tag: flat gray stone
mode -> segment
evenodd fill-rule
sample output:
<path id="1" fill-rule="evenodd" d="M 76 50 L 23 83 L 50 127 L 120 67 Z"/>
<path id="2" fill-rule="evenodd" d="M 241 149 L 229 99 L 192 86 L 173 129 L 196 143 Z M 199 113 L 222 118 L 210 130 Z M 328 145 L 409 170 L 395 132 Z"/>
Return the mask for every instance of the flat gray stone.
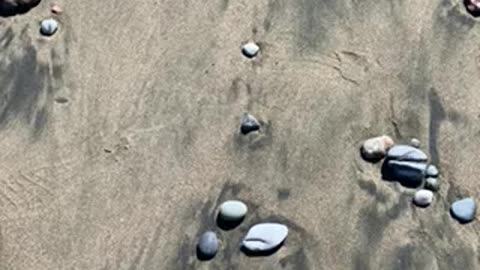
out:
<path id="1" fill-rule="evenodd" d="M 242 46 L 242 52 L 246 57 L 251 58 L 255 57 L 258 53 L 260 49 L 260 48 L 256 43 L 252 42 L 248 42 Z"/>
<path id="2" fill-rule="evenodd" d="M 225 202 L 221 204 L 220 209 L 220 217 L 226 221 L 236 221 L 241 219 L 245 216 L 248 211 L 248 208 L 243 202 L 235 200 L 231 200 Z"/>
<path id="3" fill-rule="evenodd" d="M 257 131 L 260 129 L 260 125 L 258 121 L 254 116 L 247 113 L 244 113 L 244 114 L 241 121 L 241 125 L 240 129 L 241 133 L 245 135 L 251 132 Z"/>
<path id="4" fill-rule="evenodd" d="M 58 22 L 54 19 L 46 19 L 41 22 L 40 30 L 41 34 L 45 35 L 46 36 L 50 36 L 54 34 L 58 29 Z"/>
<path id="5" fill-rule="evenodd" d="M 254 226 L 250 229 L 245 237 L 242 242 L 242 245 L 248 250 L 252 252 L 258 252 L 274 250 L 275 248 L 279 247 L 286 238 L 288 234 L 288 230 L 287 226 L 281 224 L 273 223 L 263 223 Z"/>
<path id="6" fill-rule="evenodd" d="M 433 201 L 434 195 L 432 191 L 430 190 L 422 189 L 424 190 L 418 190 L 415 194 L 413 200 L 414 204 L 421 207 L 426 207 L 430 205 Z"/>
<path id="7" fill-rule="evenodd" d="M 440 180 L 438 178 L 430 177 L 425 180 L 425 189 L 428 189 L 435 192 L 439 190 L 440 188 Z"/>
<path id="8" fill-rule="evenodd" d="M 428 166 L 426 172 L 427 177 L 437 177 L 439 175 L 439 171 L 437 167 L 434 165 L 432 164 Z"/>
<path id="9" fill-rule="evenodd" d="M 451 212 L 452 216 L 460 222 L 462 223 L 466 223 L 470 222 L 475 218 L 476 212 L 476 202 L 472 199 L 474 198 L 464 198 L 466 199 L 459 200 L 455 202 L 451 205 Z"/>
<path id="10" fill-rule="evenodd" d="M 426 162 L 428 160 L 428 156 L 422 151 L 421 150 L 411 146 L 407 145 L 397 145 L 391 148 L 390 148 L 387 154 L 387 158 L 395 160 L 406 161 Z"/>
<path id="11" fill-rule="evenodd" d="M 414 162 L 406 161 L 388 160 L 387 166 L 388 172 L 388 179 L 398 181 L 403 185 L 409 187 L 418 187 L 422 184 L 425 177 L 426 170 L 427 168 L 427 164 L 423 163 Z"/>
<path id="12" fill-rule="evenodd" d="M 204 257 L 211 258 L 215 256 L 218 250 L 218 241 L 217 237 L 215 233 L 211 231 L 208 231 L 201 235 L 201 236 L 198 243 L 198 252 L 199 250 L 201 256 Z"/>

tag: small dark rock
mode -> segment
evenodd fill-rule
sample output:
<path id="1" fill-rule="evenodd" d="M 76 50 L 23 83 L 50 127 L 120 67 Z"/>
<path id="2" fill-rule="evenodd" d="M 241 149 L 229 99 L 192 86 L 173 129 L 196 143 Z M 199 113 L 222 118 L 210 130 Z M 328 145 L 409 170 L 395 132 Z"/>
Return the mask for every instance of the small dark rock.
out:
<path id="1" fill-rule="evenodd" d="M 241 121 L 241 126 L 240 130 L 243 135 L 246 135 L 251 132 L 257 131 L 260 129 L 260 125 L 257 119 L 253 116 L 247 113 L 244 113 L 244 114 Z"/>

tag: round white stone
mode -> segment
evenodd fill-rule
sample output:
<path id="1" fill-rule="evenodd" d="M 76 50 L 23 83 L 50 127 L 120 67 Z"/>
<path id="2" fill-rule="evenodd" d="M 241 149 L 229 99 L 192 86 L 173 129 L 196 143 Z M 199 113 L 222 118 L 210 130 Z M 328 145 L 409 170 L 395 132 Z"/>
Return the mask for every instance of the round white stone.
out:
<path id="1" fill-rule="evenodd" d="M 235 200 L 231 200 L 225 202 L 221 204 L 220 209 L 220 215 L 224 220 L 228 220 L 233 221 L 241 219 L 245 216 L 248 210 L 248 207 L 243 202 Z"/>
<path id="2" fill-rule="evenodd" d="M 433 199 L 434 195 L 432 191 L 423 189 L 416 192 L 413 200 L 416 205 L 424 207 L 429 206 L 433 201 Z"/>

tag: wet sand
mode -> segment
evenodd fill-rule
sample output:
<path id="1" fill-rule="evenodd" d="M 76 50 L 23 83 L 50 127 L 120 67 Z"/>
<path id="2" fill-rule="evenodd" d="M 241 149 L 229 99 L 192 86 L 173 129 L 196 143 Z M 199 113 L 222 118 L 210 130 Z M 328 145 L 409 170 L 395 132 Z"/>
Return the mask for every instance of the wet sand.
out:
<path id="1" fill-rule="evenodd" d="M 464 196 L 480 197 L 478 177 L 480 97 L 478 88 L 480 77 L 480 22 L 467 14 L 461 1 L 392 1 L 276 0 L 154 1 L 58 1 L 64 12 L 58 18 L 62 26 L 54 38 L 40 38 L 38 26 L 42 18 L 50 17 L 50 1 L 44 0 L 27 14 L 0 19 L 0 148 L 0 269 L 266 269 L 349 269 L 354 270 L 377 269 L 480 269 L 479 222 L 461 225 L 449 216 L 449 203 Z M 380 165 L 363 162 L 358 151 L 363 139 L 384 134 L 390 134 L 397 143 L 406 143 L 416 136 L 441 172 L 442 186 L 430 208 L 416 208 L 411 202 L 414 191 L 381 179 Z M 252 224 L 265 221 L 278 221 L 288 225 L 291 231 L 282 249 L 269 257 L 248 257 L 239 250 L 241 238 Z M 241 199 L 251 210 L 240 227 L 224 232 L 216 226 L 216 207 L 227 199 Z M 219 253 L 211 262 L 198 261 L 195 253 L 197 237 L 206 230 L 217 230 L 221 241 Z M 240 118 L 246 110 L 263 123 L 260 135 L 242 136 L 239 129 Z M 241 44 L 251 40 L 259 42 L 262 51 L 255 59 L 242 57 Z"/>

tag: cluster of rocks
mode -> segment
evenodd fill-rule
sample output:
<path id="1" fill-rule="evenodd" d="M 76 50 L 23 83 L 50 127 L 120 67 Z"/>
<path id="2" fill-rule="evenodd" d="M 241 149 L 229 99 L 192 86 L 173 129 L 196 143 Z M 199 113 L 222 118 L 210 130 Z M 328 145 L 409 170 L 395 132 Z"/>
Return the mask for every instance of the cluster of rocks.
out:
<path id="1" fill-rule="evenodd" d="M 288 234 L 288 229 L 286 225 L 275 223 L 260 223 L 251 227 L 243 239 L 241 248 L 246 254 L 259 255 L 265 254 L 267 252 L 276 251 L 284 242 Z M 242 222 L 248 211 L 248 207 L 241 201 L 232 200 L 224 202 L 220 205 L 217 219 L 220 219 L 216 224 L 221 224 L 226 222 L 234 224 L 233 227 L 237 226 Z M 207 231 L 201 235 L 198 241 L 197 250 L 198 257 L 205 260 L 212 259 L 217 254 L 219 247 L 219 242 L 216 233 L 212 231 Z"/>
<path id="2" fill-rule="evenodd" d="M 396 181 L 409 188 L 420 188 L 416 192 L 412 200 L 414 204 L 420 207 L 427 207 L 434 201 L 434 193 L 440 189 L 439 170 L 435 165 L 428 162 L 428 156 L 420 148 L 420 141 L 417 139 L 412 139 L 409 145 L 396 145 L 391 137 L 384 135 L 366 140 L 362 145 L 361 150 L 361 156 L 368 161 L 374 163 L 384 160 L 382 167 L 382 176 L 385 180 Z M 453 203 L 451 207 L 452 216 L 460 222 L 465 223 L 472 221 L 474 219 L 476 210 L 476 203 L 472 198 L 468 198 Z"/>

